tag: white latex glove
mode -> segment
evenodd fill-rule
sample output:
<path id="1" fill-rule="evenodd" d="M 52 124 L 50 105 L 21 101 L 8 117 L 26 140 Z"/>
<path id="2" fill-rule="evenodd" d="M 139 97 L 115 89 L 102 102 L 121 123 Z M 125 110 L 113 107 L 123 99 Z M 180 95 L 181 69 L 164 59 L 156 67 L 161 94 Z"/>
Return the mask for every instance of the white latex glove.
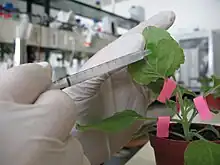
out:
<path id="1" fill-rule="evenodd" d="M 88 159 L 84 156 L 81 144 L 69 134 L 74 124 L 76 116 L 75 105 L 69 96 L 60 90 L 46 91 L 51 84 L 51 69 L 47 63 L 41 63 L 41 65 L 35 64 L 22 65 L 8 70 L 0 74 L 0 156 L 1 165 L 90 165 Z"/>
<path id="2" fill-rule="evenodd" d="M 150 91 L 149 90 L 134 83 L 128 73 L 126 68 L 125 68 L 110 75 L 108 74 L 101 77 L 95 78 L 69 88 L 65 89 L 65 92 L 71 96 L 77 107 L 79 123 L 84 124 L 88 124 L 104 118 L 112 116 L 116 112 L 122 111 L 126 109 L 133 109 L 144 116 L 148 105 L 153 101 L 150 95 Z M 141 34 L 145 27 L 149 26 L 149 25 L 167 29 L 172 25 L 175 19 L 175 14 L 172 12 L 166 11 L 168 12 L 162 12 L 152 17 L 131 30 L 127 33 L 97 53 L 83 66 L 81 70 L 86 69 L 107 61 L 111 60 L 129 53 L 132 53 L 144 49 L 145 41 Z M 73 134 L 79 139 L 83 146 L 85 153 L 92 165 L 97 165 L 101 164 L 128 142 L 131 140 L 132 135 L 140 126 L 143 122 L 137 122 L 130 128 L 119 133 L 107 134 L 99 131 L 77 132 Z"/>

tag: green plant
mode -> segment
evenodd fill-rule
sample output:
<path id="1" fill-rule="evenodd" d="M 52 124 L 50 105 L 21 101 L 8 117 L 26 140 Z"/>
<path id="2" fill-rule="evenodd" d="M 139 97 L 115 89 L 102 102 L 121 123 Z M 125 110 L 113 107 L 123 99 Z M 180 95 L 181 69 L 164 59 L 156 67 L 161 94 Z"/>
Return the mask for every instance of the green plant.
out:
<path id="1" fill-rule="evenodd" d="M 180 67 L 180 65 L 184 63 L 184 54 L 182 49 L 176 41 L 172 38 L 168 32 L 162 29 L 154 27 L 149 27 L 143 30 L 143 36 L 146 38 L 147 42 L 145 49 L 149 49 L 152 53 L 145 57 L 145 59 L 137 62 L 128 66 L 128 70 L 134 80 L 139 84 L 147 86 L 152 92 L 154 99 L 158 99 L 164 87 L 167 80 L 172 78 L 175 82 L 175 73 Z M 220 153 L 220 146 L 214 143 L 210 142 L 202 136 L 202 132 L 208 130 L 212 132 L 220 139 L 220 135 L 214 126 L 209 125 L 201 130 L 196 130 L 191 128 L 192 122 L 196 115 L 200 112 L 193 101 L 183 96 L 186 94 L 193 96 L 195 98 L 197 97 L 195 93 L 176 83 L 175 90 L 172 91 L 172 96 L 176 96 L 176 101 L 171 101 L 168 96 L 164 102 L 171 111 L 172 115 L 176 115 L 177 119 L 171 119 L 172 122 L 178 123 L 182 126 L 183 134 L 176 132 L 169 132 L 169 133 L 179 137 L 190 143 L 185 153 L 185 160 L 187 165 L 196 165 L 199 163 L 203 165 L 211 164 L 215 165 L 214 162 L 220 162 L 218 156 Z M 138 114 L 133 110 L 124 110 L 124 111 L 116 113 L 111 117 L 89 125 L 83 125 L 77 124 L 77 129 L 81 131 L 87 131 L 85 130 L 95 129 L 107 132 L 114 132 L 119 131 L 128 127 L 136 121 L 139 120 L 146 120 L 157 121 L 157 118 L 152 118 L 144 117 Z M 212 75 L 207 84 L 202 86 L 204 98 L 211 94 L 217 97 L 220 97 L 220 79 Z M 194 153 L 199 152 L 204 149 L 203 155 L 207 155 L 202 158 Z M 200 139 L 198 141 L 194 139 Z"/>

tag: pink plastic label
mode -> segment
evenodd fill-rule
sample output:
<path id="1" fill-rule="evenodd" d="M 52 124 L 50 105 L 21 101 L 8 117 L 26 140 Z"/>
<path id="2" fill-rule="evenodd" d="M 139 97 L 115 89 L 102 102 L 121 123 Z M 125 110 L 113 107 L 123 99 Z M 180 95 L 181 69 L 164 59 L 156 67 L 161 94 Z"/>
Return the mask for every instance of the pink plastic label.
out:
<path id="1" fill-rule="evenodd" d="M 194 100 L 194 103 L 196 108 L 198 111 L 200 118 L 205 121 L 206 120 L 210 120 L 212 119 L 212 115 L 210 111 L 207 103 L 204 97 L 202 96 L 198 96 L 200 97 L 196 97 Z"/>
<path id="2" fill-rule="evenodd" d="M 157 99 L 159 102 L 163 103 L 167 102 L 165 101 L 171 98 L 170 97 L 172 96 L 172 94 L 176 87 L 176 82 L 170 79 L 166 79 L 164 82 L 164 84 L 160 94 Z"/>
<path id="3" fill-rule="evenodd" d="M 169 137 L 169 130 L 170 120 L 170 116 L 160 116 L 162 117 L 158 117 L 157 126 L 157 137 Z"/>

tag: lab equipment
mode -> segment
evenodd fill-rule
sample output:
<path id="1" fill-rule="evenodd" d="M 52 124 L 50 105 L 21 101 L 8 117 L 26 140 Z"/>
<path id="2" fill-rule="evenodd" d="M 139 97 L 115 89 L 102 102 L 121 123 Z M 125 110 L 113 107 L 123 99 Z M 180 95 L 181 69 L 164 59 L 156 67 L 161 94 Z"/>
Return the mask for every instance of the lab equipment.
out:
<path id="1" fill-rule="evenodd" d="M 29 58 L 27 58 L 26 47 L 26 41 L 25 39 L 17 38 L 15 40 L 15 50 L 13 66 L 17 66 L 22 64 L 27 63 L 27 59 Z"/>
<path id="2" fill-rule="evenodd" d="M 56 20 L 51 23 L 50 22 L 50 27 L 55 28 L 60 28 L 63 24 L 64 23 L 76 24 L 75 23 L 75 15 L 73 11 L 66 12 L 64 11 L 59 11 L 56 17 Z"/>
<path id="3" fill-rule="evenodd" d="M 111 33 L 109 34 L 117 35 L 118 32 L 117 31 L 118 26 L 116 21 L 117 20 L 108 16 L 106 16 L 102 18 L 102 32 Z"/>
<path id="4" fill-rule="evenodd" d="M 200 92 L 200 87 L 201 85 L 199 81 L 200 78 L 210 77 L 212 75 L 220 76 L 219 60 L 220 60 L 219 56 L 220 52 L 219 44 L 220 42 L 220 29 L 215 29 L 217 30 L 209 30 L 211 31 L 203 30 L 199 30 L 188 33 L 183 33 L 180 35 L 174 35 L 174 37 L 179 43 L 182 48 L 183 48 L 185 56 L 185 64 L 181 65 L 180 69 L 177 73 L 178 77 L 178 82 L 189 88 L 195 92 Z"/>
<path id="5" fill-rule="evenodd" d="M 92 45 L 92 41 L 94 33 L 95 33 L 91 27 L 90 26 L 86 32 L 85 37 L 84 47 L 85 46 L 86 47 L 90 47 Z"/>
<path id="6" fill-rule="evenodd" d="M 98 0 L 96 0 L 96 3 L 95 4 L 97 8 L 101 8 L 101 2 Z"/>
<path id="7" fill-rule="evenodd" d="M 17 25 L 16 30 L 15 47 L 14 62 L 14 66 L 17 66 L 21 64 L 27 63 L 28 61 L 26 50 L 27 38 L 29 37 L 30 33 L 31 26 L 30 28 L 29 25 L 29 20 L 28 15 L 24 14 L 22 16 L 21 14 L 21 19 L 19 24 Z"/>
<path id="8" fill-rule="evenodd" d="M 129 9 L 130 17 L 135 20 L 136 20 L 141 22 L 145 20 L 145 9 L 141 6 L 133 6 Z"/>
<path id="9" fill-rule="evenodd" d="M 112 71 L 123 67 L 127 65 L 138 61 L 142 59 L 147 55 L 151 53 L 150 52 L 149 50 L 146 51 L 142 50 L 144 51 L 140 51 L 125 55 L 108 62 L 100 64 L 96 66 L 79 72 L 70 76 L 65 77 L 59 80 L 55 81 L 51 88 L 54 89 L 62 89 L 76 84 L 92 78 L 100 75 L 108 73 Z"/>

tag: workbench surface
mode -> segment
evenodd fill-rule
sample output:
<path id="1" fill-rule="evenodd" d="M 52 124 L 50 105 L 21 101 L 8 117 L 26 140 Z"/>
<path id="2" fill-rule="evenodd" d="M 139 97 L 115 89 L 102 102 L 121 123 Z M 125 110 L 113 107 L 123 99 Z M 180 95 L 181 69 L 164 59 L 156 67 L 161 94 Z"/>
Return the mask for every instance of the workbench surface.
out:
<path id="1" fill-rule="evenodd" d="M 143 146 L 126 164 L 127 165 L 156 165 L 155 160 L 154 151 L 152 147 L 151 147 L 149 142 Z"/>

